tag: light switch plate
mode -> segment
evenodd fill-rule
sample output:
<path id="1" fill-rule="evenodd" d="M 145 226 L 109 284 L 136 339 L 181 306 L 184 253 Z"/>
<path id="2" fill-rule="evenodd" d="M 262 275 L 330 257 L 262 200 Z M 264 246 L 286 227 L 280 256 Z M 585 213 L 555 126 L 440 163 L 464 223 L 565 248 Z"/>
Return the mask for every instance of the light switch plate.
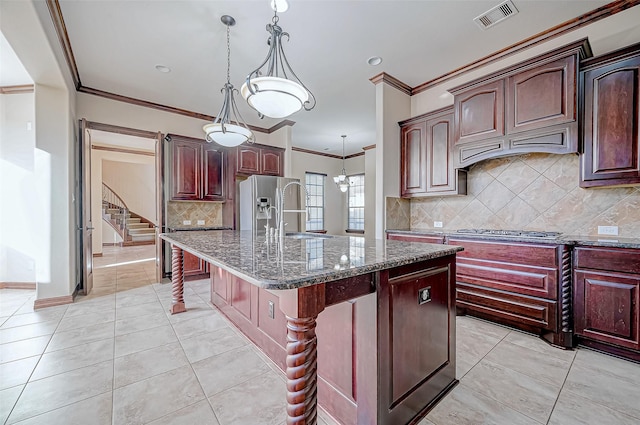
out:
<path id="1" fill-rule="evenodd" d="M 437 228 L 441 228 L 443 227 L 443 223 L 440 221 L 434 221 L 434 227 Z"/>
<path id="2" fill-rule="evenodd" d="M 183 220 L 182 224 L 185 225 L 191 225 L 192 221 L 191 223 L 191 220 Z"/>
<path id="3" fill-rule="evenodd" d="M 205 220 L 197 220 L 197 225 L 205 225 Z"/>
<path id="4" fill-rule="evenodd" d="M 618 234 L 618 226 L 598 226 L 598 234 L 601 235 L 610 235 L 617 236 Z"/>

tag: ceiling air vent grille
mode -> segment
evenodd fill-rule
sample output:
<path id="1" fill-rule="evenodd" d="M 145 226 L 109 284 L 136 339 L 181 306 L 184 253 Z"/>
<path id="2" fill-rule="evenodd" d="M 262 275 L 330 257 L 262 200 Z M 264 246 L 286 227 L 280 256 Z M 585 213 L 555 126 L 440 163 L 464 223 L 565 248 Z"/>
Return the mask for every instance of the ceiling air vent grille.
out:
<path id="1" fill-rule="evenodd" d="M 512 1 L 507 0 L 484 13 L 475 18 L 474 17 L 474 21 L 479 27 L 483 29 L 487 29 L 504 20 L 518 13 L 518 11 Z"/>

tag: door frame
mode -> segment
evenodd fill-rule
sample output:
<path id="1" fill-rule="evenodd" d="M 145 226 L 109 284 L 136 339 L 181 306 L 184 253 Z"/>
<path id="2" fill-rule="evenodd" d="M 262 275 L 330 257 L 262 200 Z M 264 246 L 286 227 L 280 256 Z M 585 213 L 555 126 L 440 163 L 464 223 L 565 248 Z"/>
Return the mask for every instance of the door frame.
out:
<path id="1" fill-rule="evenodd" d="M 156 176 L 155 189 L 156 213 L 158 224 L 156 228 L 156 279 L 159 283 L 162 278 L 162 273 L 164 266 L 164 259 L 162 251 L 163 244 L 159 242 L 158 234 L 165 231 L 165 215 L 164 202 L 165 198 L 164 189 L 164 146 L 163 142 L 164 136 L 161 132 L 156 132 L 126 127 L 97 122 L 87 121 L 82 119 L 85 123 L 86 130 L 95 130 L 155 140 L 155 159 Z M 88 179 L 82 182 L 83 185 L 90 184 L 91 175 Z M 82 275 L 86 273 L 85 263 L 82 263 Z M 82 250 L 82 245 L 86 242 L 83 237 L 82 243 L 79 249 Z M 84 208 L 84 205 L 80 205 L 79 208 Z M 91 204 L 87 207 L 91 208 Z"/>

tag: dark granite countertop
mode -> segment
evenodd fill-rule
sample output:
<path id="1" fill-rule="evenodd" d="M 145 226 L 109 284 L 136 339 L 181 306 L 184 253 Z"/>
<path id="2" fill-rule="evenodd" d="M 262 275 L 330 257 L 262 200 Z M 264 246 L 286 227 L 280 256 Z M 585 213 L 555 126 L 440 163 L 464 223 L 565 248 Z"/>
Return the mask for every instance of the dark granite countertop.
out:
<path id="1" fill-rule="evenodd" d="M 227 226 L 199 226 L 201 227 L 195 226 L 186 226 L 184 227 L 175 227 L 173 228 L 169 227 L 166 229 L 170 232 L 185 231 L 198 231 L 219 230 L 231 230 L 231 228 Z"/>
<path id="2" fill-rule="evenodd" d="M 254 242 L 251 231 L 226 231 L 177 232 L 160 234 L 160 237 L 183 249 L 200 257 L 214 265 L 229 271 L 241 278 L 266 289 L 292 289 L 354 276 L 454 254 L 462 249 L 460 247 L 348 236 L 312 237 L 303 240 L 285 236 L 283 246 L 272 242 L 267 243 L 264 235 L 259 236 Z"/>
<path id="3" fill-rule="evenodd" d="M 547 244 L 565 245 L 615 247 L 620 248 L 631 248 L 640 249 L 640 238 L 630 238 L 602 236 L 591 236 L 561 235 L 557 237 L 549 238 L 545 238 L 483 234 L 461 233 L 454 231 L 441 231 L 410 229 L 386 229 L 387 233 L 407 234 L 433 236 L 444 236 L 458 238 L 485 240 L 493 240 Z"/>

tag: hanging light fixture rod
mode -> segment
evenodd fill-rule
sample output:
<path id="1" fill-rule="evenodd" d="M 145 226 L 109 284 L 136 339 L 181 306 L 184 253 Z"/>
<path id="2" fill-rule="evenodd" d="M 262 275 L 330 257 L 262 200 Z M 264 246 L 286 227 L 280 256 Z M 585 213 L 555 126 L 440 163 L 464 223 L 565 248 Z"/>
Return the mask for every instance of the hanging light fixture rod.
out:
<path id="1" fill-rule="evenodd" d="M 265 27 L 270 35 L 268 40 L 269 50 L 267 56 L 260 66 L 247 75 L 245 82 L 241 88 L 241 93 L 251 107 L 257 111 L 261 119 L 265 116 L 276 118 L 284 118 L 304 108 L 307 112 L 316 106 L 316 99 L 312 92 L 305 86 L 292 69 L 282 47 L 282 37 L 289 39 L 289 34 L 278 25 L 279 18 L 275 7 L 272 22 Z"/>
<path id="2" fill-rule="evenodd" d="M 245 142 L 252 143 L 255 141 L 255 137 L 244 121 L 235 103 L 234 94 L 238 92 L 230 82 L 230 27 L 235 25 L 236 22 L 234 18 L 228 15 L 224 15 L 220 18 L 222 23 L 226 26 L 227 42 L 227 80 L 221 91 L 223 94 L 223 103 L 220 111 L 213 123 L 207 124 L 203 128 L 206 134 L 205 140 L 229 147 L 237 146 Z"/>

